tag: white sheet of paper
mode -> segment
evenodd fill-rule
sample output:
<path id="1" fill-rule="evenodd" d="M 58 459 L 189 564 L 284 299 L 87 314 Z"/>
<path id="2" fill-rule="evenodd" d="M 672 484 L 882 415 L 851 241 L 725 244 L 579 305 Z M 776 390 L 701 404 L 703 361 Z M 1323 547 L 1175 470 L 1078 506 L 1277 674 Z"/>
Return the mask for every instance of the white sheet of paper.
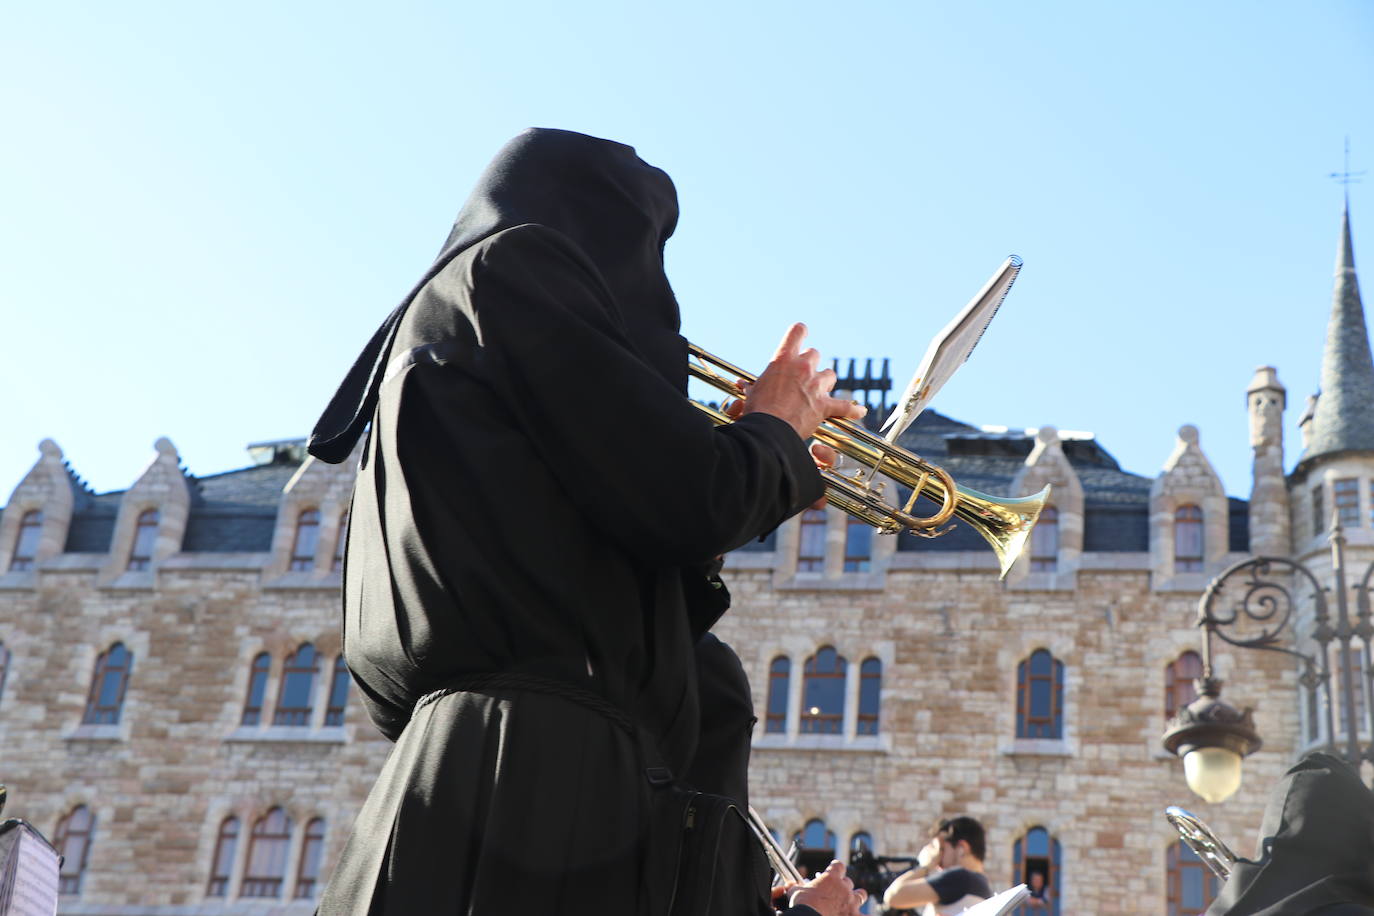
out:
<path id="1" fill-rule="evenodd" d="M 1030 893 L 1027 885 L 1021 884 L 1002 892 L 963 911 L 962 916 L 1002 916 L 1028 898 Z"/>
<path id="2" fill-rule="evenodd" d="M 1023 263 L 1017 255 L 1010 255 L 983 287 L 941 332 L 933 338 L 915 374 L 898 400 L 895 409 L 883 427 L 887 442 L 893 442 L 919 416 L 940 389 L 968 358 L 1008 293 Z"/>

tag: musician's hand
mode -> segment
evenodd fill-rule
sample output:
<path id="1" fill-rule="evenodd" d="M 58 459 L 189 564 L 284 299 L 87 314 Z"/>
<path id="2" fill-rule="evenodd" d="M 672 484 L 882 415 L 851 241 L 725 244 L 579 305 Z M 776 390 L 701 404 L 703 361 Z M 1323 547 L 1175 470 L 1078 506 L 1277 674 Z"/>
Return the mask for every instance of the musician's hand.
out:
<path id="1" fill-rule="evenodd" d="M 818 370 L 820 355 L 814 348 L 800 349 L 808 330 L 803 323 L 795 323 L 788 330 L 772 360 L 749 390 L 747 399 L 739 410 L 741 415 L 759 411 L 776 416 L 788 423 L 802 439 L 809 439 L 821 423 L 829 418 L 860 419 L 867 413 L 864 406 L 830 396 L 836 380 L 835 371 L 829 368 Z"/>
<path id="2" fill-rule="evenodd" d="M 847 876 L 844 864 L 836 860 L 822 873 L 796 887 L 789 900 L 791 906 L 804 905 L 809 906 L 823 916 L 856 916 L 867 897 L 867 892 L 861 889 L 855 890 L 852 882 Z"/>

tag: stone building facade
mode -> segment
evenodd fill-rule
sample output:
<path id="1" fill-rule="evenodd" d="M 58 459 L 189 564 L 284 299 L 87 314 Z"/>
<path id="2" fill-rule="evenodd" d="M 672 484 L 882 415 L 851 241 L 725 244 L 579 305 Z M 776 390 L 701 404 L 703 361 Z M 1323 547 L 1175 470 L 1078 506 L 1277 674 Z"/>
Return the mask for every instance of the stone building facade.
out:
<path id="1" fill-rule="evenodd" d="M 1255 461 L 1251 500 L 1228 498 L 1195 430 L 1184 425 L 1156 477 L 1127 473 L 1090 434 L 973 427 L 930 411 L 904 435 L 903 443 L 981 492 L 1021 495 L 1053 485 L 1050 507 L 1030 548 L 1003 581 L 991 552 L 966 525 L 937 540 L 873 536 L 833 509 L 804 514 L 726 559 L 734 606 L 716 631 L 736 648 L 756 689 L 752 801 L 780 836 L 843 855 L 857 840 L 882 855 L 914 855 L 934 819 L 970 813 L 988 827 L 987 869 L 996 888 L 1044 871 L 1060 914 L 1193 913 L 1189 896 L 1206 885 L 1200 864 L 1188 861 L 1161 812 L 1172 803 L 1191 808 L 1241 851 L 1248 853 L 1269 787 L 1302 750 L 1324 743 L 1321 711 L 1300 702 L 1295 668 L 1280 654 L 1221 652 L 1216 662 L 1231 703 L 1253 705 L 1265 747 L 1246 761 L 1244 785 L 1232 799 L 1212 806 L 1189 795 L 1180 763 L 1159 746 L 1167 712 L 1190 697 L 1197 599 L 1210 576 L 1253 551 L 1321 562 L 1323 512 L 1344 511 L 1354 564 L 1374 560 L 1374 446 L 1349 430 L 1374 430 L 1374 373 L 1355 276 L 1346 216 L 1321 396 L 1305 425 L 1305 449 L 1294 473 L 1285 476 L 1281 417 L 1287 397 L 1273 368 L 1261 368 L 1246 391 Z M 125 492 L 91 493 L 49 440 L 0 515 L 0 780 L 11 787 L 10 813 L 30 820 L 67 853 L 61 912 L 105 916 L 307 913 L 390 746 L 369 724 L 338 667 L 338 567 L 351 484 L 349 468 L 306 460 L 298 442 L 254 445 L 249 468 L 197 478 L 162 438 L 146 471 Z"/>

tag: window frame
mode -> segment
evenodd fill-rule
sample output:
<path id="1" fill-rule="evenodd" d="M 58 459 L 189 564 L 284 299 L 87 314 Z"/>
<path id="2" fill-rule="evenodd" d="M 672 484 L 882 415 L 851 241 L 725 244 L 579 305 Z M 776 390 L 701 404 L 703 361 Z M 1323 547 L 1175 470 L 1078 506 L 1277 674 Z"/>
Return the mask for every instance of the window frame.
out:
<path id="1" fill-rule="evenodd" d="M 157 533 L 160 526 L 160 511 L 156 508 L 146 508 L 140 512 L 134 526 L 128 561 L 126 565 L 126 571 L 142 571 L 150 569 L 156 548 Z"/>
<path id="2" fill-rule="evenodd" d="M 1164 714 L 1166 722 L 1172 719 L 1182 709 L 1198 697 L 1193 681 L 1202 677 L 1203 670 L 1201 656 L 1195 651 L 1190 649 L 1182 652 L 1165 666 L 1165 691 Z M 1191 669 L 1195 661 L 1196 675 L 1181 669 L 1181 663 L 1188 659 L 1186 667 Z"/>
<path id="3" fill-rule="evenodd" d="M 314 569 L 316 553 L 318 552 L 321 522 L 321 513 L 317 508 L 310 507 L 302 509 L 297 515 L 288 562 L 288 571 L 299 572 L 307 572 Z"/>
<path id="4" fill-rule="evenodd" d="M 1203 571 L 1206 553 L 1205 517 L 1201 507 L 1193 503 L 1181 504 L 1175 509 L 1173 534 L 1174 552 L 1174 571 L 1183 573 Z M 1191 536 L 1196 539 L 1195 545 L 1187 543 Z M 1184 553 L 1196 547 L 1196 553 Z"/>
<path id="5" fill-rule="evenodd" d="M 1016 738 L 1021 739 L 1064 740 L 1063 663 L 1049 649 L 1042 647 L 1034 650 L 1019 662 L 1017 673 Z M 1034 716 L 1031 709 L 1034 683 L 1049 680 L 1050 712 L 1047 718 Z M 1032 672 L 1032 663 L 1042 653 L 1051 661 L 1048 675 Z"/>
<path id="6" fill-rule="evenodd" d="M 1047 505 L 1042 510 L 1030 537 L 1030 572 L 1057 572 L 1057 563 L 1061 544 L 1058 509 L 1052 505 Z M 1052 551 L 1047 543 L 1052 536 Z"/>
<path id="7" fill-rule="evenodd" d="M 790 702 L 791 659 L 785 655 L 778 655 L 773 658 L 769 665 L 768 691 L 765 712 L 765 734 L 785 734 L 787 729 L 788 714 Z"/>
<path id="8" fill-rule="evenodd" d="M 807 508 L 798 516 L 798 543 L 795 570 L 799 572 L 825 572 L 826 534 L 829 513 L 824 509 Z M 816 548 L 818 540 L 819 553 L 807 553 L 806 551 Z"/>
<path id="9" fill-rule="evenodd" d="M 295 883 L 292 895 L 293 900 L 314 899 L 320 883 L 320 877 L 326 831 L 326 825 L 323 817 L 315 817 L 307 822 L 298 858 Z"/>
<path id="10" fill-rule="evenodd" d="M 881 714 L 882 660 L 876 656 L 869 656 L 862 661 L 859 667 L 858 709 L 856 715 L 856 736 L 873 737 L 880 734 Z M 871 704 L 865 700 L 871 696 Z M 867 709 L 871 705 L 871 712 Z"/>
<path id="11" fill-rule="evenodd" d="M 315 707 L 315 695 L 320 666 L 320 654 L 311 642 L 303 642 L 284 661 L 275 705 L 271 722 L 274 726 L 307 727 L 311 726 Z M 309 676 L 303 692 L 306 706 L 286 706 L 288 690 L 294 682 L 293 676 Z M 297 663 L 304 650 L 310 651 L 310 662 L 308 667 Z"/>
<path id="12" fill-rule="evenodd" d="M 1181 838 L 1171 843 L 1166 851 L 1166 912 L 1171 916 L 1203 916 L 1220 891 L 1220 880 L 1203 861 Z M 1189 872 L 1196 871 L 1202 875 L 1203 904 L 1200 908 L 1186 907 L 1182 899 L 1185 870 Z"/>
<path id="13" fill-rule="evenodd" d="M 232 882 L 238 844 L 241 834 L 241 823 L 238 817 L 231 814 L 222 819 L 217 836 L 211 867 L 211 872 L 207 882 L 206 896 L 226 898 Z M 228 850 L 227 861 L 225 861 L 226 841 Z M 225 867 L 221 873 L 221 865 Z"/>
<path id="14" fill-rule="evenodd" d="M 798 720 L 800 732 L 804 734 L 822 734 L 843 735 L 845 731 L 845 703 L 848 669 L 848 663 L 844 656 L 840 655 L 833 645 L 826 645 L 819 648 L 804 664 L 800 715 Z M 828 681 L 839 681 L 838 711 L 817 711 L 821 707 L 811 702 L 813 686 L 821 687 Z M 834 658 L 831 670 L 820 670 L 821 659 L 828 652 Z"/>
<path id="15" fill-rule="evenodd" d="M 30 509 L 25 512 L 21 518 L 17 532 L 14 548 L 12 552 L 8 569 L 11 572 L 25 572 L 33 569 L 40 542 L 43 522 L 43 512 L 38 509 Z M 27 553 L 23 552 L 27 546 Z"/>
<path id="16" fill-rule="evenodd" d="M 263 724 L 266 701 L 266 689 L 270 679 L 271 665 L 271 656 L 269 652 L 264 651 L 257 654 L 251 662 L 247 690 L 239 725 L 248 726 L 258 726 Z M 254 706 L 255 693 L 257 702 Z"/>
<path id="17" fill-rule="evenodd" d="M 325 711 L 324 724 L 327 727 L 343 726 L 345 718 L 349 688 L 351 684 L 351 672 L 341 651 L 330 668 L 331 676 Z"/>
<path id="18" fill-rule="evenodd" d="M 96 817 L 86 804 L 78 804 L 71 809 L 66 816 L 61 819 L 54 833 L 53 847 L 61 857 L 61 869 L 65 869 L 68 862 L 74 861 L 76 857 L 68 853 L 68 843 L 74 838 L 81 840 L 81 854 L 72 874 L 59 871 L 59 895 L 79 896 L 88 863 L 96 825 Z M 86 817 L 86 824 L 73 830 L 72 821 L 79 813 Z"/>
<path id="19" fill-rule="evenodd" d="M 117 641 L 97 657 L 88 693 L 87 702 L 81 724 L 92 725 L 118 725 L 122 716 L 122 709 L 126 696 L 135 656 L 122 641 Z M 107 677 L 113 674 L 118 677 L 117 699 L 112 707 L 101 705 L 100 701 L 105 692 L 103 687 Z M 109 657 L 117 649 L 124 653 L 124 664 L 120 666 L 112 665 Z"/>
<path id="20" fill-rule="evenodd" d="M 281 806 L 273 806 L 255 822 L 250 832 L 247 857 L 239 890 L 239 897 L 253 899 L 281 899 L 286 880 L 289 865 L 290 847 L 294 826 L 291 818 Z M 256 855 L 259 841 L 266 841 L 278 844 L 262 854 L 269 866 L 275 864 L 272 859 L 280 859 L 280 874 L 254 873 L 258 863 Z M 269 833 L 272 826 L 269 822 L 276 815 L 280 815 L 281 821 L 280 833 Z"/>

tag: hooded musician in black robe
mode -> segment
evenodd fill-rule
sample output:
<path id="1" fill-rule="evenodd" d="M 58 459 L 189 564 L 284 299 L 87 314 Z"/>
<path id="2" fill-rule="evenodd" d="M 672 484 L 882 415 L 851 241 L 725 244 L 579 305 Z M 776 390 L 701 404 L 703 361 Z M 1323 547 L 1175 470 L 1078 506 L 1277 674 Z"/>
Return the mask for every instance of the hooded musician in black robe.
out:
<path id="1" fill-rule="evenodd" d="M 435 264 L 372 338 L 316 426 L 309 448 L 321 460 L 341 462 L 367 431 L 352 505 L 344 577 L 344 652 L 368 713 L 395 747 L 362 810 L 320 904 L 320 914 L 635 914 L 657 912 L 642 869 L 649 847 L 645 762 L 624 720 L 639 724 L 674 773 L 687 772 L 698 742 L 699 714 L 693 647 L 727 605 L 718 580 L 707 578 L 713 559 L 772 528 L 822 496 L 822 481 L 796 427 L 767 412 L 750 413 L 718 429 L 686 400 L 686 350 L 661 254 L 677 220 L 676 194 L 667 174 L 641 161 L 629 146 L 563 131 L 529 130 L 507 144 L 483 174 Z M 848 406 L 826 396 L 827 408 L 839 416 Z"/>

